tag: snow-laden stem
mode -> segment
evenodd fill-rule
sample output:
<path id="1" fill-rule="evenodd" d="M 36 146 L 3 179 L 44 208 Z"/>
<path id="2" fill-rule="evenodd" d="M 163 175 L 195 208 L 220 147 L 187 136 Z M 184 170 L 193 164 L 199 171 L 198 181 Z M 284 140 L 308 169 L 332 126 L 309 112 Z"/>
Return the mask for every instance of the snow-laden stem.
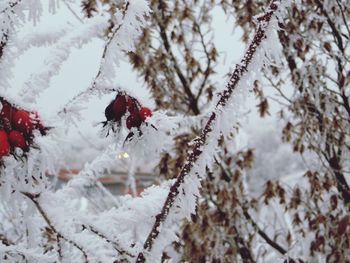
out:
<path id="1" fill-rule="evenodd" d="M 8 40 L 8 31 L 4 33 L 0 36 L 1 37 L 0 42 L 0 60 L 2 57 L 4 52 L 4 48 L 6 47 Z"/>
<path id="2" fill-rule="evenodd" d="M 4 48 L 6 47 L 9 37 L 9 31 L 7 28 L 0 36 L 0 60 L 2 57 L 4 52 Z M 19 0 L 15 2 L 10 2 L 6 8 L 0 11 L 0 14 L 4 14 L 4 13 L 8 12 L 18 5 L 21 1 L 22 0 Z"/>
<path id="3" fill-rule="evenodd" d="M 67 8 L 78 21 L 83 24 L 84 23 L 83 19 L 79 17 L 77 13 L 73 10 L 69 3 L 68 4 L 66 0 L 62 0 L 62 1 L 65 5 Z"/>
<path id="4" fill-rule="evenodd" d="M 87 254 L 83 248 L 74 241 L 70 239 L 69 239 L 59 232 L 52 223 L 48 216 L 40 204 L 37 199 L 40 197 L 40 193 L 35 195 L 27 192 L 22 192 L 22 194 L 29 198 L 33 203 L 41 215 L 52 231 L 56 234 L 57 238 L 58 250 L 59 257 L 61 260 L 62 256 L 62 249 L 60 243 L 61 238 L 76 248 L 82 253 L 85 260 L 84 261 L 85 263 L 89 263 L 88 257 Z"/>
<path id="5" fill-rule="evenodd" d="M 258 22 L 259 22 L 257 30 L 240 64 L 237 64 L 226 86 L 226 89 L 222 92 L 219 100 L 215 108 L 211 114 L 199 137 L 194 140 L 192 150 L 187 158 L 187 160 L 179 174 L 175 182 L 171 187 L 165 202 L 160 213 L 156 215 L 154 224 L 143 246 L 144 250 L 140 252 L 136 262 L 145 262 L 146 260 L 144 253 L 148 251 L 150 252 L 155 241 L 159 235 L 162 223 L 166 220 L 170 210 L 173 206 L 176 199 L 180 192 L 180 189 L 184 182 L 185 177 L 189 175 L 203 151 L 202 149 L 206 144 L 207 141 L 213 130 L 214 125 L 217 119 L 218 113 L 224 109 L 233 92 L 245 73 L 248 73 L 248 68 L 257 50 L 262 42 L 266 37 L 266 32 L 270 22 L 274 14 L 278 9 L 281 0 L 273 0 L 270 4 L 266 12 L 262 15 L 258 17 Z"/>
<path id="6" fill-rule="evenodd" d="M 122 17 L 122 21 L 118 26 L 114 28 L 112 33 L 110 37 L 108 39 L 104 47 L 103 53 L 101 59 L 100 65 L 97 73 L 94 79 L 89 87 L 85 90 L 79 93 L 70 100 L 58 113 L 60 115 L 67 113 L 70 110 L 67 110 L 70 106 L 75 104 L 77 100 L 86 95 L 91 93 L 96 89 L 97 83 L 102 73 L 106 58 L 107 53 L 116 35 L 123 25 L 124 20 L 128 10 L 129 5 L 129 1 L 128 0 L 125 4 L 124 8 L 122 11 L 123 15 Z"/>
<path id="7" fill-rule="evenodd" d="M 117 242 L 109 238 L 104 234 L 102 233 L 98 230 L 92 226 L 90 226 L 82 225 L 82 228 L 85 229 L 89 230 L 91 232 L 104 240 L 108 243 L 113 245 L 113 247 L 118 253 L 122 255 L 126 255 L 130 257 L 135 257 L 135 255 L 133 255 L 122 248 L 121 247 Z"/>

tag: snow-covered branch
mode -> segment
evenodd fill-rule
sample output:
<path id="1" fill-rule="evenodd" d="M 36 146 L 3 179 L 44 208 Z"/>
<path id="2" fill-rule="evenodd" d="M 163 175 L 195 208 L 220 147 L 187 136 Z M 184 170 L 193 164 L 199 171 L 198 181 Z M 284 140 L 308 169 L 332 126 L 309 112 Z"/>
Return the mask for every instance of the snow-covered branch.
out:
<path id="1" fill-rule="evenodd" d="M 87 99 L 92 95 L 107 93 L 111 91 L 111 89 L 106 87 L 113 86 L 113 80 L 115 73 L 115 68 L 119 63 L 120 59 L 123 55 L 123 52 L 128 52 L 134 50 L 134 43 L 141 33 L 141 30 L 145 22 L 145 16 L 147 16 L 149 12 L 149 8 L 146 2 L 147 1 L 140 0 L 136 1 L 126 1 L 123 10 L 116 14 L 117 23 L 112 30 L 104 47 L 102 55 L 99 69 L 90 86 L 85 90 L 79 93 L 70 100 L 58 113 L 60 115 L 71 113 L 77 103 L 88 100 Z"/>
<path id="2" fill-rule="evenodd" d="M 88 259 L 87 252 L 79 245 L 74 241 L 66 237 L 59 232 L 52 223 L 50 219 L 40 204 L 38 200 L 37 200 L 40 196 L 39 194 L 35 195 L 31 194 L 32 193 L 23 192 L 22 194 L 29 198 L 34 204 L 38 210 L 40 214 L 53 232 L 56 234 L 57 238 L 57 242 L 59 258 L 62 259 L 62 253 L 61 240 L 63 240 L 71 244 L 81 252 L 85 260 L 85 263 L 89 263 Z"/>
<path id="3" fill-rule="evenodd" d="M 37 96 L 50 86 L 51 79 L 59 72 L 62 65 L 69 57 L 72 50 L 76 45 L 81 46 L 93 40 L 94 37 L 100 37 L 103 32 L 108 28 L 108 20 L 104 17 L 95 17 L 88 20 L 82 25 L 73 29 L 64 37 L 51 47 L 51 52 L 50 57 L 45 60 L 42 70 L 40 70 L 38 74 L 33 74 L 24 84 L 23 89 L 20 94 L 24 99 L 27 102 L 35 103 Z M 47 37 L 45 37 L 45 41 L 47 41 Z"/>
<path id="4" fill-rule="evenodd" d="M 144 244 L 144 251 L 140 252 L 136 262 L 145 262 L 149 257 L 153 259 L 152 250 L 166 223 L 172 222 L 176 220 L 175 213 L 181 213 L 188 217 L 195 212 L 196 203 L 195 198 L 198 194 L 200 183 L 199 179 L 204 176 L 206 167 L 211 165 L 211 160 L 214 156 L 217 142 L 221 134 L 226 134 L 232 129 L 225 130 L 222 122 L 231 123 L 232 117 L 228 118 L 229 114 L 235 115 L 232 111 L 237 110 L 232 105 L 235 101 L 231 98 L 234 92 L 241 92 L 242 86 L 248 85 L 252 85 L 251 79 L 253 74 L 260 70 L 263 65 L 264 49 L 261 47 L 263 42 L 270 43 L 272 40 L 272 30 L 276 29 L 278 12 L 283 12 L 287 1 L 280 1 L 276 0 L 271 3 L 264 14 L 258 17 L 259 24 L 256 32 L 240 64 L 236 65 L 235 69 L 232 74 L 225 89 L 221 95 L 215 109 L 210 115 L 209 119 L 205 125 L 199 138 L 194 140 L 192 149 L 188 156 L 187 160 L 175 182 L 171 187 L 165 202 L 160 213 L 155 218 L 155 222 Z M 179 203 L 188 202 L 187 207 L 182 207 L 174 206 Z M 157 247 L 157 254 L 166 245 L 158 243 L 162 248 Z M 184 199 L 182 202 L 178 199 Z"/>

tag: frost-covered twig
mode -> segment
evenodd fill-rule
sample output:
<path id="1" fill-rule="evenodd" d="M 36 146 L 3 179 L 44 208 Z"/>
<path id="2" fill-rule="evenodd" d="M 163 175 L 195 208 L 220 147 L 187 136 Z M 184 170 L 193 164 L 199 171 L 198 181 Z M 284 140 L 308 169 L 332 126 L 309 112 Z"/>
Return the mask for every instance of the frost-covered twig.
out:
<path id="1" fill-rule="evenodd" d="M 72 8 L 66 0 L 62 0 L 62 1 L 66 6 L 67 8 L 72 14 L 80 23 L 84 23 L 84 22 Z"/>
<path id="2" fill-rule="evenodd" d="M 94 227 L 90 225 L 91 226 L 82 225 L 83 229 L 86 229 L 98 236 L 104 240 L 108 243 L 112 244 L 114 249 L 120 254 L 122 255 L 126 255 L 130 257 L 135 257 L 135 255 L 133 255 L 122 248 L 120 246 L 118 243 L 109 238 L 105 235 L 99 231 Z"/>
<path id="3" fill-rule="evenodd" d="M 3 50 L 6 46 L 8 41 L 9 34 L 9 30 L 7 29 L 5 30 L 4 30 L 0 36 L 1 37 L 0 42 L 0 60 L 3 54 Z M 15 2 L 10 2 L 6 8 L 0 11 L 0 14 L 3 14 L 7 12 L 11 9 L 13 8 L 21 2 L 21 0 L 19 0 Z"/>
<path id="4" fill-rule="evenodd" d="M 38 254 L 35 248 L 33 248 L 27 249 L 20 246 L 13 245 L 7 246 L 1 245 L 0 243 L 0 258 L 6 260 L 0 262 L 39 262 L 52 263 L 56 262 L 48 255 L 44 255 Z"/>
<path id="5" fill-rule="evenodd" d="M 163 223 L 167 218 L 171 209 L 174 205 L 175 201 L 178 196 L 187 176 L 194 170 L 197 161 L 203 153 L 203 147 L 207 144 L 209 136 L 213 133 L 213 128 L 217 121 L 219 115 L 225 107 L 234 91 L 245 74 L 248 73 L 248 67 L 252 61 L 253 57 L 263 41 L 266 37 L 266 33 L 268 29 L 269 23 L 281 2 L 280 0 L 274 0 L 269 6 L 266 12 L 262 15 L 258 17 L 259 24 L 256 32 L 240 64 L 236 65 L 235 69 L 230 78 L 225 90 L 223 92 L 215 108 L 201 133 L 200 137 L 194 140 L 194 144 L 185 164 L 179 174 L 175 182 L 171 187 L 165 202 L 160 213 L 155 218 L 155 222 L 150 233 L 144 243 L 144 250 L 139 253 L 137 260 L 137 262 L 145 262 L 146 260 L 145 253 L 150 252 L 153 246 L 155 241 L 159 235 Z"/>
<path id="6" fill-rule="evenodd" d="M 4 51 L 3 51 L 7 44 L 8 40 L 8 31 L 7 33 L 3 33 L 2 37 L 1 35 L 0 46 L 0 59 L 2 58 Z"/>
<path id="7" fill-rule="evenodd" d="M 44 62 L 42 69 L 37 73 L 31 75 L 27 81 L 25 81 L 24 86 L 20 94 L 24 99 L 25 101 L 34 103 L 39 94 L 49 87 L 52 77 L 56 75 L 59 71 L 63 63 L 69 58 L 75 43 L 85 44 L 91 41 L 95 37 L 101 35 L 101 31 L 104 31 L 108 26 L 107 19 L 101 16 L 90 19 L 81 26 L 71 30 L 68 34 L 51 47 L 51 54 Z"/>
<path id="8" fill-rule="evenodd" d="M 335 36 L 336 41 L 335 41 L 340 51 L 341 51 L 343 55 L 345 52 L 343 41 L 341 35 L 333 21 L 330 18 L 328 13 L 325 9 L 323 3 L 322 4 L 319 0 L 315 0 L 315 2 L 318 8 L 320 8 L 320 9 L 322 13 L 326 18 L 329 25 L 332 31 L 334 38 Z"/>
<path id="9" fill-rule="evenodd" d="M 258 225 L 253 219 L 247 210 L 247 209 L 242 206 L 243 214 L 246 219 L 251 223 L 254 228 L 258 233 L 267 243 L 268 244 L 276 250 L 283 255 L 287 255 L 287 251 L 282 247 L 271 239 Z M 289 258 L 289 259 L 292 263 L 292 259 Z"/>
<path id="10" fill-rule="evenodd" d="M 44 210 L 39 203 L 37 199 L 40 195 L 39 194 L 35 195 L 32 194 L 27 192 L 22 192 L 22 194 L 29 198 L 33 203 L 36 207 L 40 214 L 53 232 L 55 233 L 57 237 L 58 248 L 58 252 L 60 259 L 62 256 L 61 252 L 62 254 L 60 243 L 59 245 L 60 239 L 66 240 L 65 241 L 72 245 L 76 248 L 82 253 L 85 260 L 85 263 L 89 263 L 87 254 L 83 248 L 74 241 L 66 237 L 57 230 L 56 229 L 47 215 Z"/>
<path id="11" fill-rule="evenodd" d="M 104 48 L 101 59 L 99 68 L 97 73 L 89 88 L 81 92 L 72 98 L 63 108 L 63 109 L 58 112 L 59 115 L 67 112 L 67 107 L 68 109 L 70 105 L 75 104 L 77 100 L 78 100 L 83 96 L 90 93 L 96 89 L 97 82 L 102 73 L 102 70 L 105 63 L 107 53 L 109 49 L 111 44 L 118 32 L 121 28 L 123 25 L 129 6 L 129 1 L 127 1 L 124 8 L 122 12 L 123 14 L 121 23 L 117 26 L 114 29 L 112 33 L 109 37 L 104 47 Z"/>

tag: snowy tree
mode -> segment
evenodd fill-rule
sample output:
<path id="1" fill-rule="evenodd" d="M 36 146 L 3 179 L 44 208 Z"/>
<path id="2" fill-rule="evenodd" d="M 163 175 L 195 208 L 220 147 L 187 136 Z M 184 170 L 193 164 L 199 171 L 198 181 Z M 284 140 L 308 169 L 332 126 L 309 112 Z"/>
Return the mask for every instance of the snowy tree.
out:
<path id="1" fill-rule="evenodd" d="M 275 0 L 268 4 L 263 1 L 199 1 L 135 0 L 131 1 L 93 0 L 72 1 L 64 0 L 37 1 L 5 0 L 0 3 L 1 30 L 0 55 L 0 109 L 0 197 L 0 257 L 2 262 L 168 262 L 257 262 L 271 261 L 300 262 L 312 260 L 342 262 L 348 260 L 349 231 L 348 227 L 349 189 L 346 179 L 349 169 L 349 70 L 348 66 L 349 46 L 348 10 L 345 1 L 299 1 Z M 263 89 L 270 85 L 279 92 L 274 100 L 285 100 L 281 106 L 280 116 L 287 121 L 281 137 L 291 143 L 295 151 L 303 155 L 308 165 L 313 165 L 305 174 L 306 181 L 291 185 L 281 180 L 267 181 L 261 199 L 255 199 L 246 180 L 246 173 L 254 161 L 254 150 L 236 147 L 241 118 L 245 117 L 244 101 L 254 93 L 258 99 L 258 109 L 262 117 L 267 116 L 270 102 Z M 63 166 L 65 128 L 77 125 L 83 107 L 93 98 L 108 95 L 114 97 L 105 109 L 106 120 L 96 126 L 110 144 L 61 189 L 55 189 L 49 175 L 56 175 Z M 69 99 L 53 117 L 36 110 L 36 103 L 47 90 L 75 49 L 82 49 L 96 37 L 104 42 L 97 70 L 86 88 Z M 213 42 L 212 9 L 221 7 L 244 31 L 243 39 L 248 44 L 240 62 L 229 75 L 226 86 L 220 87 L 215 75 L 220 55 Z M 115 156 L 123 152 L 132 155 L 129 179 L 133 194 L 115 197 L 100 183 L 99 178 L 115 164 Z M 29 76 L 22 87 L 12 87 L 13 68 L 18 57 L 32 47 L 49 50 L 43 67 Z M 143 104 L 136 91 L 118 84 L 117 68 L 126 56 L 152 94 L 157 109 L 152 110 Z M 133 176 L 134 163 L 140 160 L 158 160 L 159 184 L 146 189 L 138 197 Z M 62 5 L 70 11 L 76 22 L 44 32 L 33 30 L 26 35 L 23 31 L 24 25 L 31 22 L 34 28 L 43 16 L 46 7 L 53 15 Z M 99 206 L 97 197 L 87 193 L 88 189 L 96 186 L 108 199 L 108 205 Z M 80 203 L 83 196 L 89 196 L 88 202 L 98 204 L 92 209 L 82 209 Z M 266 222 L 277 221 L 273 226 L 264 227 Z"/>

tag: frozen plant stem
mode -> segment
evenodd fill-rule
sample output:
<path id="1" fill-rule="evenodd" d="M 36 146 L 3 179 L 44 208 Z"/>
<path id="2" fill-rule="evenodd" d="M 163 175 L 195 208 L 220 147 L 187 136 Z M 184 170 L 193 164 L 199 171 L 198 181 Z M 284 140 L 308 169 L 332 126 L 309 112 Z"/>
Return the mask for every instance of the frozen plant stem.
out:
<path id="1" fill-rule="evenodd" d="M 166 27 L 164 23 L 164 18 L 165 14 L 163 8 L 161 11 L 161 15 L 163 19 L 161 21 L 158 17 L 157 19 L 157 15 L 155 12 L 155 17 L 159 27 L 161 39 L 165 48 L 165 49 L 171 60 L 173 64 L 176 73 L 179 79 L 188 98 L 189 102 L 189 107 L 194 114 L 197 115 L 199 114 L 198 104 L 198 100 L 194 95 L 192 92 L 189 84 L 180 68 L 179 64 L 176 58 L 171 49 L 170 41 L 169 40 L 166 33 Z M 159 6 L 161 6 L 163 1 L 159 0 Z"/>
<path id="2" fill-rule="evenodd" d="M 126 255 L 130 257 L 135 257 L 135 256 L 126 251 L 120 247 L 120 245 L 106 236 L 100 232 L 95 228 L 92 226 L 90 226 L 82 225 L 82 228 L 85 229 L 86 229 L 103 239 L 108 243 L 113 245 L 113 247 L 118 253 L 122 255 Z"/>
<path id="3" fill-rule="evenodd" d="M 4 48 L 6 47 L 8 40 L 8 29 L 7 32 L 3 33 L 0 40 L 0 60 L 2 57 L 4 52 Z"/>
<path id="4" fill-rule="evenodd" d="M 66 0 L 62 0 L 62 1 L 66 6 L 67 8 L 78 21 L 83 24 L 84 22 L 72 8 L 69 3 L 66 2 Z"/>
<path id="5" fill-rule="evenodd" d="M 4 30 L 0 36 L 0 60 L 2 57 L 4 52 L 4 48 L 5 48 L 9 39 L 9 30 L 7 29 L 8 30 Z M 8 4 L 8 7 L 7 7 L 1 11 L 0 10 L 0 14 L 2 14 L 8 12 L 10 10 L 13 12 L 13 10 L 11 10 L 12 9 L 20 3 L 21 3 L 21 0 L 17 0 L 19 1 L 13 2 Z"/>
<path id="6" fill-rule="evenodd" d="M 237 64 L 226 86 L 226 89 L 221 94 L 221 96 L 215 108 L 211 114 L 200 135 L 194 142 L 192 150 L 188 156 L 185 164 L 177 177 L 176 181 L 171 187 L 165 202 L 159 214 L 155 218 L 155 222 L 143 246 L 144 251 L 140 252 L 136 261 L 137 263 L 145 262 L 146 260 L 144 253 L 150 252 L 155 240 L 159 235 L 162 223 L 166 220 L 170 210 L 173 206 L 175 200 L 180 193 L 180 189 L 184 181 L 185 177 L 189 174 L 202 153 L 202 148 L 206 143 L 208 138 L 213 130 L 213 126 L 216 121 L 218 112 L 223 109 L 224 109 L 233 92 L 244 74 L 249 73 L 248 68 L 257 50 L 262 42 L 266 37 L 266 31 L 273 16 L 282 0 L 273 0 L 270 4 L 266 12 L 262 15 L 258 17 L 259 24 L 255 34 L 240 64 Z"/>
<path id="7" fill-rule="evenodd" d="M 69 239 L 64 236 L 59 232 L 56 229 L 53 225 L 51 221 L 48 217 L 46 213 L 43 209 L 39 203 L 37 199 L 40 197 L 40 193 L 35 195 L 27 192 L 22 192 L 22 194 L 29 198 L 33 203 L 36 207 L 40 214 L 53 232 L 55 233 L 57 237 L 57 241 L 59 258 L 62 259 L 62 249 L 60 244 L 60 240 L 62 239 L 69 243 L 81 251 L 85 260 L 84 263 L 89 263 L 88 259 L 87 254 L 83 249 L 82 247 L 72 240 Z"/>
<path id="8" fill-rule="evenodd" d="M 91 85 L 86 90 L 79 93 L 75 96 L 65 105 L 63 109 L 58 112 L 59 116 L 68 112 L 67 107 L 68 109 L 70 105 L 72 105 L 83 96 L 92 92 L 96 89 L 97 82 L 100 77 L 102 73 L 102 69 L 106 59 L 107 53 L 108 50 L 113 40 L 120 29 L 123 25 L 124 20 L 129 6 L 129 1 L 125 3 L 125 7 L 123 11 L 123 13 L 122 22 L 116 27 L 114 29 L 111 35 L 108 39 L 104 47 L 103 53 L 102 55 L 99 69 Z"/>

